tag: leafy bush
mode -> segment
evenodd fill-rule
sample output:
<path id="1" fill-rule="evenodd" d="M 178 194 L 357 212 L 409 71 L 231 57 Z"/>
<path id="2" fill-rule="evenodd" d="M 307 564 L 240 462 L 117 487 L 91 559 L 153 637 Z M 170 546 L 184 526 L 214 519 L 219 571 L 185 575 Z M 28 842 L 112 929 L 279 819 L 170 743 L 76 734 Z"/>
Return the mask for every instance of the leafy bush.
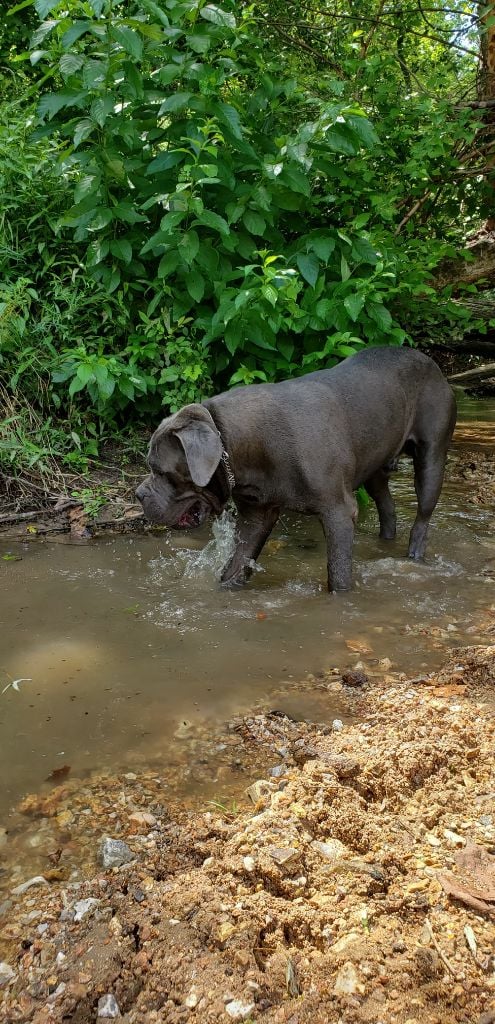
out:
<path id="1" fill-rule="evenodd" d="M 68 438 L 88 438 L 91 453 L 105 429 L 114 430 L 131 416 L 149 418 L 231 384 L 280 379 L 336 362 L 367 344 L 401 344 L 410 338 L 409 323 L 419 295 L 436 301 L 427 276 L 459 235 L 457 212 L 462 198 L 464 215 L 473 217 L 480 204 L 474 187 L 453 182 L 446 202 L 433 204 L 431 229 L 413 229 L 404 204 L 421 200 L 426 184 L 458 166 L 462 145 L 470 145 L 479 127 L 474 111 L 449 112 L 448 101 L 408 92 L 407 103 L 390 97 L 409 88 L 407 64 L 413 47 L 399 59 L 388 48 L 391 13 L 378 34 L 383 51 L 379 54 L 340 25 L 334 36 L 340 72 L 318 73 L 317 65 L 304 66 L 271 35 L 270 13 L 278 4 L 251 5 L 200 0 L 68 0 L 35 0 L 41 22 L 31 39 L 30 76 L 37 75 L 40 93 L 35 112 L 31 109 L 32 88 L 27 90 L 24 110 L 0 129 L 0 185 L 4 199 L 0 228 L 0 378 L 8 389 L 43 411 L 69 420 Z M 461 65 L 451 55 L 448 72 L 453 80 Z M 307 18 L 321 16 L 308 5 Z M 426 48 L 423 65 L 432 65 Z"/>

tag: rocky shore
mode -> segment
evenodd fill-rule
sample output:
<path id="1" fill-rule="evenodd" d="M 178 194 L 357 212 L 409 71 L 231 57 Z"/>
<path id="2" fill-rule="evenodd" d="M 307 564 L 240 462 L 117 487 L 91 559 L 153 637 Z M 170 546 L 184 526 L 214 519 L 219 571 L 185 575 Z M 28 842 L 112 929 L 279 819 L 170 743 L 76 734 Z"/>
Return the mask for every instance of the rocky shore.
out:
<path id="1" fill-rule="evenodd" d="M 4 868 L 0 878 L 0 1021 L 40 1024 L 81 1024 L 114 1018 L 129 1024 L 178 1024 L 182 1022 L 262 1021 L 268 1024 L 322 1024 L 332 1021 L 396 1024 L 489 1024 L 495 1017 L 495 646 L 460 649 L 438 674 L 409 680 L 367 679 L 363 672 L 351 672 L 334 682 L 359 709 L 359 723 L 321 727 L 273 714 L 258 714 L 230 723 L 228 732 L 257 765 L 264 764 L 263 776 L 250 784 L 240 806 L 163 807 L 158 773 L 126 773 L 80 784 L 60 778 L 49 793 L 27 797 L 19 808 L 29 828 L 38 825 L 42 871 L 21 881 L 8 854 L 10 834 L 0 831 Z"/>

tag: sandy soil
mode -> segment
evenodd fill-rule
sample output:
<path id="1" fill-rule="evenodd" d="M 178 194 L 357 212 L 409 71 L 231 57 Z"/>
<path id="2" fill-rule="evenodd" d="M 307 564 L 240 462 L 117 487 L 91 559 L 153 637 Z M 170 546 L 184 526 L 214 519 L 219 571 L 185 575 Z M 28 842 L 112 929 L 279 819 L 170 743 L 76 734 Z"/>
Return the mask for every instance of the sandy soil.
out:
<path id="1" fill-rule="evenodd" d="M 239 1020 L 304 1024 L 342 1021 L 346 1024 L 438 1024 L 495 1021 L 495 646 L 461 650 L 434 676 L 411 680 L 369 680 L 359 671 L 334 681 L 360 709 L 360 723 L 323 728 L 264 713 L 230 723 L 230 734 L 267 767 L 264 776 L 251 787 L 243 805 L 205 810 L 162 807 L 158 774 L 124 775 L 89 781 L 82 787 L 61 779 L 49 794 L 28 796 L 21 806 L 27 828 L 38 822 L 46 868 L 24 893 L 9 889 L 8 835 L 4 839 L 7 897 L 0 906 L 0 1021 L 84 1024 L 117 1016 L 128 1024 L 150 1024 Z M 98 845 L 105 835 L 125 842 L 131 861 L 104 870 Z M 486 635 L 494 635 L 493 616 L 487 612 Z M 76 868 L 79 844 L 87 851 Z"/>

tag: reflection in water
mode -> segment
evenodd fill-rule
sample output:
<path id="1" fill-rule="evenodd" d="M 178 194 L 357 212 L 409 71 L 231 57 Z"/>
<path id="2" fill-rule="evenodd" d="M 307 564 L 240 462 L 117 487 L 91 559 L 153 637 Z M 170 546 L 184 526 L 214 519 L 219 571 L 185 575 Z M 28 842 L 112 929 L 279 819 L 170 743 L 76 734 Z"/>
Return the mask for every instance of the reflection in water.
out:
<path id="1" fill-rule="evenodd" d="M 177 765 L 179 778 L 189 748 L 184 746 L 199 727 L 206 736 L 215 724 L 270 698 L 283 679 L 287 683 L 284 693 L 277 692 L 277 707 L 329 720 L 342 715 L 339 707 L 327 705 L 320 694 L 299 693 L 296 681 L 306 674 L 359 663 L 376 670 L 378 661 L 386 656 L 397 670 L 424 671 L 439 665 L 446 648 L 477 640 L 476 624 L 493 598 L 487 566 L 493 565 L 492 508 L 467 503 L 466 485 L 447 483 L 431 528 L 427 564 L 419 565 L 403 558 L 415 507 L 411 467 L 406 460 L 392 485 L 398 500 L 399 536 L 394 543 L 379 542 L 374 506 L 361 517 L 355 544 L 355 587 L 349 594 L 327 595 L 325 588 L 325 546 L 318 522 L 285 516 L 262 554 L 260 568 L 244 591 L 223 591 L 216 581 L 233 545 L 234 521 L 227 515 L 217 523 L 196 533 L 103 539 L 83 547 L 35 543 L 14 545 L 21 560 L 1 563 L 6 585 L 0 597 L 0 692 L 14 679 L 29 677 L 16 691 L 9 687 L 0 697 L 0 766 L 3 780 L 0 809 L 3 813 L 26 791 L 37 786 L 59 765 L 70 764 L 75 774 L 99 767 L 132 769 L 155 760 Z M 477 430 L 477 438 L 494 437 L 494 427 L 487 422 L 487 429 Z M 459 437 L 475 428 L 462 422 Z M 183 736 L 180 723 L 189 723 Z"/>

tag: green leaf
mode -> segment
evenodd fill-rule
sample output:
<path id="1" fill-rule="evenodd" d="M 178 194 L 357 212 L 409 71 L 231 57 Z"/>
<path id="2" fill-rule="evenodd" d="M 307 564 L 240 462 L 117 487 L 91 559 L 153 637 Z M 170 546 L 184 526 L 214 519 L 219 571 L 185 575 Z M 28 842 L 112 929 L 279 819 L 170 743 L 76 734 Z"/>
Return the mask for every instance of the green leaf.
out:
<path id="1" fill-rule="evenodd" d="M 154 2 L 154 0 L 141 0 L 142 6 L 160 22 L 164 26 L 168 28 L 170 24 L 169 19 L 158 3 Z"/>
<path id="2" fill-rule="evenodd" d="M 357 138 L 351 130 L 346 125 L 336 124 L 325 133 L 325 142 L 330 150 L 347 155 L 356 155 L 359 151 L 359 142 Z"/>
<path id="3" fill-rule="evenodd" d="M 296 167 L 284 164 L 284 168 L 278 180 L 294 191 L 309 197 L 310 193 L 310 184 L 307 174 L 298 167 Z"/>
<path id="4" fill-rule="evenodd" d="M 62 37 L 61 44 L 64 49 L 69 50 L 78 39 L 84 34 L 90 30 L 91 26 L 91 22 L 88 20 L 78 20 L 73 22 L 70 28 L 66 31 Z"/>
<path id="5" fill-rule="evenodd" d="M 278 298 L 278 294 L 276 288 L 269 284 L 267 284 L 262 287 L 261 291 L 264 298 L 274 307 L 276 306 Z"/>
<path id="6" fill-rule="evenodd" d="M 230 13 L 225 11 L 217 5 L 211 4 L 207 4 L 199 12 L 204 19 L 216 25 L 234 28 L 236 27 L 236 18 Z"/>
<path id="7" fill-rule="evenodd" d="M 122 200 L 113 208 L 112 213 L 113 219 L 116 221 L 121 221 L 132 225 L 141 222 L 147 222 L 147 217 L 136 210 L 130 201 Z"/>
<path id="8" fill-rule="evenodd" d="M 88 118 L 84 118 L 77 123 L 74 132 L 73 143 L 74 141 L 74 147 L 77 149 L 81 142 L 88 138 L 96 126 L 94 121 Z"/>
<path id="9" fill-rule="evenodd" d="M 346 114 L 346 123 L 352 128 L 355 133 L 367 148 L 371 148 L 380 141 L 378 136 L 369 120 L 364 116 L 353 114 L 354 115 Z"/>
<path id="10" fill-rule="evenodd" d="M 301 274 L 308 283 L 314 288 L 319 275 L 320 265 L 318 259 L 312 254 L 298 254 L 296 257 L 296 262 Z"/>
<path id="11" fill-rule="evenodd" d="M 35 0 L 34 6 L 39 17 L 42 22 L 52 10 L 59 4 L 60 0 Z"/>
<path id="12" fill-rule="evenodd" d="M 185 277 L 187 290 L 191 296 L 196 302 L 200 302 L 203 297 L 205 289 L 205 282 L 203 277 L 199 271 L 189 272 Z"/>
<path id="13" fill-rule="evenodd" d="M 374 302 L 371 301 L 366 303 L 366 311 L 372 320 L 376 323 L 378 327 L 386 333 L 389 331 L 392 324 L 392 317 L 388 310 L 382 303 Z"/>
<path id="14" fill-rule="evenodd" d="M 63 53 L 59 62 L 59 66 L 61 74 L 64 78 L 76 73 L 80 70 L 84 63 L 84 59 L 82 56 L 70 53 Z"/>
<path id="15" fill-rule="evenodd" d="M 181 263 L 181 257 L 177 250 L 170 250 L 161 257 L 158 267 L 157 275 L 159 279 L 166 278 L 177 269 L 177 268 Z"/>
<path id="16" fill-rule="evenodd" d="M 245 212 L 242 219 L 245 226 L 251 234 L 263 236 L 266 229 L 266 221 L 260 214 L 248 209 Z"/>
<path id="17" fill-rule="evenodd" d="M 125 239 L 118 239 L 110 241 L 110 251 L 116 258 L 127 264 L 131 263 L 132 257 L 132 247 L 129 241 Z"/>
<path id="18" fill-rule="evenodd" d="M 101 230 L 107 226 L 112 220 L 112 212 L 110 209 L 103 207 L 96 207 L 90 223 L 90 227 L 92 231 L 96 231 Z"/>
<path id="19" fill-rule="evenodd" d="M 87 254 L 86 263 L 89 268 L 97 265 L 105 259 L 109 252 L 110 247 L 109 245 L 109 241 L 105 239 L 97 240 L 90 243 L 87 250 Z"/>
<path id="20" fill-rule="evenodd" d="M 167 99 L 161 106 L 158 112 L 159 116 L 167 112 L 172 113 L 180 111 L 186 108 L 193 94 L 191 91 L 180 91 L 174 93 L 170 96 Z"/>
<path id="21" fill-rule="evenodd" d="M 106 95 L 106 96 L 95 99 L 91 106 L 90 113 L 92 117 L 100 127 L 103 127 L 109 115 L 113 112 L 114 106 L 114 98 L 110 95 Z"/>
<path id="22" fill-rule="evenodd" d="M 310 236 L 307 241 L 308 246 L 324 263 L 328 263 L 328 259 L 334 250 L 336 245 L 336 239 L 329 234 L 322 233 L 322 234 Z"/>
<path id="23" fill-rule="evenodd" d="M 354 323 L 358 318 L 360 313 L 364 305 L 364 296 L 358 292 L 345 297 L 344 301 L 344 305 L 349 315 Z"/>
<path id="24" fill-rule="evenodd" d="M 351 275 L 351 271 L 348 262 L 343 254 L 341 257 L 341 263 L 340 265 L 342 282 L 346 282 Z"/>
<path id="25" fill-rule="evenodd" d="M 210 210 L 203 210 L 201 214 L 194 223 L 212 228 L 221 234 L 226 236 L 230 234 L 230 230 L 229 226 L 223 217 Z"/>
<path id="26" fill-rule="evenodd" d="M 239 140 L 243 138 L 242 128 L 238 111 L 231 105 L 223 102 L 222 102 L 215 105 L 215 109 L 218 114 L 219 119 L 223 124 L 227 124 L 235 138 Z"/>
<path id="27" fill-rule="evenodd" d="M 105 0 L 88 0 L 90 7 L 97 18 L 101 17 L 105 2 Z"/>
<path id="28" fill-rule="evenodd" d="M 198 253 L 199 249 L 199 238 L 197 232 L 193 230 L 185 232 L 180 241 L 178 247 L 185 262 L 190 265 L 194 260 Z"/>
<path id="29" fill-rule="evenodd" d="M 110 29 L 110 35 L 133 59 L 139 61 L 142 55 L 143 49 L 143 42 L 141 36 L 128 26 L 118 26 L 112 25 Z"/>
<path id="30" fill-rule="evenodd" d="M 37 109 L 38 116 L 42 120 L 48 115 L 49 121 L 61 110 L 65 107 L 74 106 L 81 102 L 85 99 L 85 93 L 73 90 L 65 90 L 55 93 L 49 93 L 45 94 L 40 98 Z"/>
<path id="31" fill-rule="evenodd" d="M 183 154 L 173 151 L 164 151 L 152 160 L 147 167 L 145 173 L 148 175 L 170 169 L 180 163 L 183 158 Z"/>
<path id="32" fill-rule="evenodd" d="M 235 319 L 229 322 L 225 328 L 224 337 L 225 346 L 232 356 L 233 356 L 242 343 L 243 337 L 242 321 Z"/>
<path id="33" fill-rule="evenodd" d="M 378 257 L 371 243 L 365 238 L 357 238 L 353 240 L 352 247 L 352 254 L 355 259 L 369 264 L 374 265 L 378 262 Z"/>

